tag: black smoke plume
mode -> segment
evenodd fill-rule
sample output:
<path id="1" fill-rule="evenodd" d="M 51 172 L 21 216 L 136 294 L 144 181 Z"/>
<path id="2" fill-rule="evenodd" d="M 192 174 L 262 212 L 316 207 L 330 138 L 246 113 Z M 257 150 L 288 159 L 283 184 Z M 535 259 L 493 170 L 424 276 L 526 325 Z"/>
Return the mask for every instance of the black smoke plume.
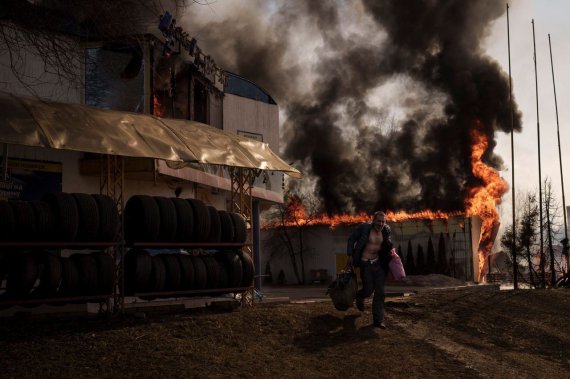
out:
<path id="1" fill-rule="evenodd" d="M 241 9 L 219 23 L 190 19 L 194 26 L 199 26 L 201 41 L 223 67 L 242 75 L 264 87 L 274 96 L 285 113 L 283 155 L 311 178 L 326 213 L 344 213 L 379 209 L 415 211 L 426 209 L 449 211 L 464 210 L 468 190 L 482 183 L 471 172 L 471 130 L 477 126 L 488 137 L 490 146 L 483 158 L 491 167 L 500 168 L 503 160 L 493 153 L 495 132 L 521 129 L 521 115 L 515 103 L 513 124 L 510 115 L 508 77 L 496 62 L 484 54 L 480 45 L 493 22 L 505 13 L 505 4 L 494 0 L 468 1 L 446 0 L 365 0 L 361 2 L 303 1 L 277 1 L 278 9 L 263 9 L 263 2 L 255 2 L 257 8 Z M 303 58 L 312 48 L 316 58 L 304 65 L 296 63 L 295 57 Z M 382 101 L 375 103 L 370 100 L 379 88 L 383 89 Z M 356 25 L 347 23 L 347 18 L 361 22 Z M 318 40 L 316 47 L 308 42 Z"/>

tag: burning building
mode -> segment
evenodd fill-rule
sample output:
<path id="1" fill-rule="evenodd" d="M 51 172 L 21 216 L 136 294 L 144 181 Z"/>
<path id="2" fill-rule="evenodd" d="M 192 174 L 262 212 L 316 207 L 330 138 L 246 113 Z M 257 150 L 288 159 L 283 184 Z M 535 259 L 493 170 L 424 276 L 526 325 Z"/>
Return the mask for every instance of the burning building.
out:
<path id="1" fill-rule="evenodd" d="M 426 213 L 420 219 L 418 214 L 407 217 L 388 212 L 387 218 L 392 232 L 392 241 L 410 275 L 442 274 L 468 281 L 482 282 L 487 271 L 487 255 L 481 251 L 490 252 L 498 230 L 498 223 L 491 232 L 490 239 L 482 243 L 483 220 L 478 216 L 432 214 L 430 219 Z M 273 225 L 266 228 L 263 240 L 263 248 L 262 265 L 266 270 L 265 274 L 271 274 L 273 282 L 277 282 L 280 271 L 288 284 L 296 284 L 303 275 L 307 284 L 313 280 L 315 272 L 326 272 L 329 280 L 345 266 L 347 238 L 358 223 L 370 221 L 369 215 L 362 214 L 357 216 L 341 216 L 337 218 L 326 218 L 312 219 L 308 224 L 290 223 L 283 228 Z M 295 266 L 292 262 L 289 249 L 283 248 L 289 244 L 295 253 Z M 283 244 L 285 234 L 289 242 Z M 304 252 L 301 258 L 300 249 Z"/>
<path id="2" fill-rule="evenodd" d="M 197 17 L 198 27 L 207 32 L 209 48 L 224 50 L 224 66 L 239 72 L 250 69 L 250 77 L 276 96 L 282 106 L 284 117 L 282 137 L 284 156 L 303 170 L 308 179 L 293 184 L 296 188 L 314 193 L 324 214 L 355 214 L 377 210 L 404 210 L 412 214 L 430 210 L 454 214 L 458 212 L 466 217 L 467 235 L 479 234 L 466 244 L 473 247 L 468 254 L 477 256 L 473 276 L 476 281 L 485 268 L 478 266 L 490 252 L 499 221 L 497 207 L 508 187 L 499 174 L 504 162 L 494 151 L 496 134 L 521 130 L 521 114 L 515 101 L 510 107 L 511 92 L 507 75 L 498 63 L 485 53 L 484 44 L 494 23 L 504 15 L 505 5 L 491 0 L 472 2 L 446 1 L 363 0 L 349 5 L 341 2 L 306 2 L 293 0 L 275 3 L 275 12 L 264 13 L 255 8 L 258 4 L 221 16 L 218 22 L 203 22 Z M 446 237 L 447 228 L 431 238 L 437 244 L 441 232 Z M 270 260 L 271 251 L 264 251 L 265 261 Z M 447 247 L 453 244 L 451 229 Z M 347 236 L 348 231 L 330 233 Z M 249 23 L 239 22 L 247 15 Z M 233 38 L 228 41 L 228 30 Z"/>
<path id="3" fill-rule="evenodd" d="M 471 188 L 468 195 L 464 200 L 465 211 L 448 212 L 427 210 L 413 213 L 403 212 L 387 212 L 387 220 L 392 223 L 392 233 L 394 246 L 398 247 L 404 262 L 418 262 L 418 274 L 441 273 L 467 280 L 483 281 L 486 273 L 487 258 L 491 252 L 500 225 L 497 207 L 508 187 L 497 171 L 483 162 L 482 158 L 489 146 L 488 140 L 475 126 L 471 133 L 472 140 L 471 151 L 471 168 L 473 176 L 480 180 L 480 185 Z M 315 251 L 316 256 L 331 254 L 331 251 L 342 256 L 346 250 L 346 240 L 351 231 L 346 229 L 346 225 L 370 221 L 370 216 L 364 212 L 356 216 L 346 215 L 309 217 L 300 200 L 296 198 L 289 205 L 280 227 L 291 228 L 307 228 L 307 233 L 298 233 L 298 243 L 301 247 L 300 251 L 307 252 L 309 257 Z M 328 272 L 336 272 L 339 268 L 338 264 L 333 265 L 330 260 L 319 258 L 313 263 L 325 264 Z M 333 228 L 334 232 L 327 235 L 315 229 L 317 225 Z M 309 241 L 314 234 L 317 245 L 302 241 L 304 235 Z M 279 234 L 279 224 L 273 223 L 268 226 Z M 438 261 L 435 257 L 433 243 L 438 243 Z M 305 268 L 302 261 L 300 269 L 304 276 Z M 340 239 L 344 241 L 339 244 L 335 243 Z M 408 263 L 408 270 L 414 269 Z M 328 252 L 316 253 L 323 250 Z"/>

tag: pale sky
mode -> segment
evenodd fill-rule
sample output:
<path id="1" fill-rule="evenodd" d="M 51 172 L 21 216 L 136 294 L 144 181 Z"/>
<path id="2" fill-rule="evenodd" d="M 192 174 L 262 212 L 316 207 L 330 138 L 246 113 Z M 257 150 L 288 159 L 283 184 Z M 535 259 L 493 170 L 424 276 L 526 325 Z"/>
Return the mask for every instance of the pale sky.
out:
<path id="1" fill-rule="evenodd" d="M 509 17 L 510 21 L 511 63 L 514 96 L 523 114 L 523 131 L 514 135 L 515 151 L 515 183 L 517 191 L 538 190 L 538 160 L 536 96 L 533 54 L 533 40 L 531 19 L 534 19 L 536 41 L 541 154 L 542 181 L 547 177 L 551 179 L 554 192 L 561 205 L 562 197 L 558 151 L 556 118 L 548 35 L 551 37 L 561 142 L 563 172 L 566 195 L 570 184 L 570 151 L 567 144 L 570 140 L 570 72 L 567 68 L 570 55 L 570 22 L 568 18 L 570 3 L 564 0 L 519 0 L 510 4 Z M 491 36 L 487 39 L 487 52 L 500 63 L 508 73 L 507 24 L 506 15 L 495 23 Z M 510 184 L 512 173 L 510 136 L 502 133 L 497 136 L 498 144 L 496 152 L 505 160 L 505 170 L 501 174 Z M 511 223 L 511 191 L 503 197 L 503 204 L 501 208 L 502 224 Z M 570 199 L 566 199 L 567 206 Z"/>

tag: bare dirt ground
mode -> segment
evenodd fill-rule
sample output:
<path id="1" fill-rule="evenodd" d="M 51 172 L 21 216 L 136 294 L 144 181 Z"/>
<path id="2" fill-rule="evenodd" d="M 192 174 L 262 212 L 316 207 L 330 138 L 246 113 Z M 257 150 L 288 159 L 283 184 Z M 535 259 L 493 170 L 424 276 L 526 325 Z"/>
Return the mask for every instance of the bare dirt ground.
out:
<path id="1" fill-rule="evenodd" d="M 301 304 L 277 303 L 258 304 L 229 312 L 206 308 L 189 310 L 173 314 L 148 314 L 144 320 L 129 316 L 107 319 L 0 319 L 0 378 L 53 377 L 127 377 L 150 378 L 226 377 L 333 378 L 341 377 L 426 378 L 547 378 L 570 377 L 570 289 L 505 291 L 466 288 L 428 291 L 405 297 L 387 298 L 386 331 L 369 327 L 372 320 L 369 311 L 362 313 L 353 308 L 345 312 L 335 310 L 330 301 Z"/>

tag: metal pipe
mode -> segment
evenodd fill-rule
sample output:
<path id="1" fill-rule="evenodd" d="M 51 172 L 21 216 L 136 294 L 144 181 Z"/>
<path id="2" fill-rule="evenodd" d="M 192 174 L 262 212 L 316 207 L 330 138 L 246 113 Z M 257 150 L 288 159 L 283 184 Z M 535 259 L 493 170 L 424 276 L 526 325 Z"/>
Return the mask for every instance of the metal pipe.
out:
<path id="1" fill-rule="evenodd" d="M 537 129 L 538 157 L 539 181 L 539 216 L 540 222 L 539 226 L 540 242 L 540 263 L 542 280 L 543 286 L 545 283 L 545 270 L 544 243 L 542 229 L 543 225 L 542 198 L 541 166 L 540 132 L 539 117 L 539 104 L 538 91 L 537 68 L 537 64 L 536 51 L 534 19 L 532 19 L 533 42 L 534 54 L 535 87 L 536 93 Z"/>
<path id="2" fill-rule="evenodd" d="M 260 238 L 260 225 L 259 204 L 259 200 L 253 200 L 252 205 L 252 229 L 253 245 L 253 249 L 255 268 L 255 272 L 256 274 L 254 284 L 256 290 L 261 292 L 261 286 L 262 282 L 260 272 L 261 274 L 261 261 Z"/>
<path id="3" fill-rule="evenodd" d="M 518 289 L 518 267 L 517 262 L 516 239 L 516 223 L 515 178 L 515 169 L 514 146 L 514 122 L 513 111 L 512 88 L 511 63 L 510 46 L 509 6 L 507 2 L 506 6 L 507 16 L 508 55 L 509 75 L 509 104 L 510 110 L 511 132 L 510 138 L 511 140 L 511 170 L 512 168 L 511 176 L 512 212 L 512 226 L 513 230 L 512 237 L 513 235 L 512 246 L 513 268 L 513 285 L 514 289 Z"/>
<path id="4" fill-rule="evenodd" d="M 548 34 L 549 45 L 553 86 L 554 96 L 555 110 L 557 129 L 558 150 L 559 156 L 559 161 L 561 182 L 562 196 L 563 209 L 564 231 L 564 240 L 561 241 L 563 245 L 563 253 L 566 257 L 567 263 L 567 270 L 570 265 L 570 258 L 568 253 L 569 249 L 567 218 L 566 210 L 565 197 L 563 174 L 563 168 L 561 154 L 560 132 L 556 92 L 554 70 L 553 63 L 553 59 L 550 34 Z"/>

